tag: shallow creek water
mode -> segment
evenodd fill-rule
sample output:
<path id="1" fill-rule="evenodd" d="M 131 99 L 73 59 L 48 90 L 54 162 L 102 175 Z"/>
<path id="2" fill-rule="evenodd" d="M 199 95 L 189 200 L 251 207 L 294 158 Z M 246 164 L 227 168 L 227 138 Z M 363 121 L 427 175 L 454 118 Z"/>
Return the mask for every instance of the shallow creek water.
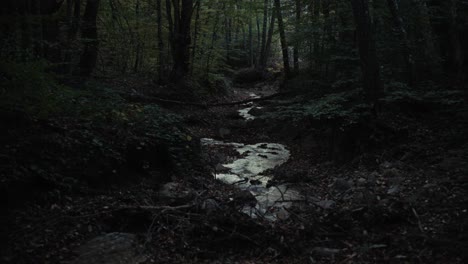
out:
<path id="1" fill-rule="evenodd" d="M 237 151 L 240 156 L 228 163 L 220 165 L 229 170 L 227 173 L 215 173 L 215 178 L 227 184 L 232 184 L 243 190 L 249 190 L 257 200 L 256 206 L 245 206 L 242 211 L 254 218 L 261 217 L 274 221 L 278 219 L 286 219 L 289 215 L 287 208 L 292 206 L 293 202 L 301 199 L 299 192 L 291 188 L 286 184 L 269 186 L 268 183 L 272 176 L 264 173 L 286 162 L 290 157 L 290 152 L 284 145 L 276 143 L 262 143 L 252 144 L 232 143 L 219 141 L 207 138 L 203 138 L 200 143 L 206 147 L 215 148 L 224 148 L 229 147 Z M 254 106 L 250 103 L 247 108 L 239 110 L 239 113 L 247 122 L 256 118 L 248 113 Z M 251 95 L 252 98 L 256 98 L 256 95 Z"/>

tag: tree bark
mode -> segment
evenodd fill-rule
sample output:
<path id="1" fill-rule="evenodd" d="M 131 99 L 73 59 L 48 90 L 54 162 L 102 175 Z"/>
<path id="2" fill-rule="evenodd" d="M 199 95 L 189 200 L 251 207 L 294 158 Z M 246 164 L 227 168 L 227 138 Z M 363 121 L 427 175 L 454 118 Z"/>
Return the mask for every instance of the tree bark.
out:
<path id="1" fill-rule="evenodd" d="M 269 1 L 267 0 L 264 1 L 263 17 L 262 36 L 260 50 L 260 61 L 259 65 L 262 67 L 264 67 L 263 62 L 265 61 L 266 43 L 267 33 L 268 13 Z"/>
<path id="2" fill-rule="evenodd" d="M 270 25 L 268 31 L 267 39 L 266 41 L 264 54 L 263 59 L 261 62 L 262 69 L 265 69 L 268 63 L 269 55 L 270 57 L 272 38 L 273 38 L 274 28 L 276 17 L 276 12 L 272 12 L 271 20 L 270 21 Z"/>
<path id="3" fill-rule="evenodd" d="M 313 34 L 313 46 L 315 67 L 319 69 L 320 70 L 321 69 L 320 50 L 319 43 L 320 39 L 318 30 L 315 30 Z M 321 0 L 312 0 L 313 2 L 313 11 L 314 21 L 317 23 L 319 21 L 320 13 Z"/>
<path id="4" fill-rule="evenodd" d="M 199 31 L 200 23 L 200 17 L 201 1 L 199 0 L 197 0 L 196 4 L 196 13 L 195 18 L 194 33 L 193 42 L 192 57 L 191 61 L 192 61 L 190 69 L 190 73 L 192 76 L 193 70 L 193 66 L 196 59 L 197 44 Z"/>
<path id="5" fill-rule="evenodd" d="M 174 63 L 170 78 L 172 82 L 177 83 L 185 80 L 189 72 L 190 58 L 191 30 L 191 21 L 193 10 L 193 0 L 182 0 L 180 5 L 178 0 L 173 0 L 172 2 L 174 9 L 174 21 L 173 40 L 174 50 L 173 54 L 174 58 Z"/>
<path id="6" fill-rule="evenodd" d="M 250 67 L 253 67 L 254 65 L 253 39 L 253 32 L 252 19 L 253 18 L 249 17 L 248 28 L 248 32 L 249 58 L 249 63 Z M 253 0 L 250 0 L 250 4 L 249 6 L 251 10 L 253 7 L 252 2 L 253 4 Z"/>
<path id="7" fill-rule="evenodd" d="M 407 78 L 408 85 L 412 85 L 413 81 L 413 61 L 407 32 L 404 26 L 403 20 L 400 15 L 399 8 L 398 4 L 396 0 L 387 0 L 387 4 L 391 14 L 394 25 L 398 32 L 398 34 L 401 39 L 402 51 L 406 66 Z"/>
<path id="8" fill-rule="evenodd" d="M 86 77 L 91 75 L 96 65 L 98 53 L 98 36 L 97 27 L 96 23 L 100 0 L 87 0 L 86 6 L 82 21 L 82 25 L 81 36 L 84 48 L 80 61 L 80 75 Z"/>
<path id="9" fill-rule="evenodd" d="M 356 30 L 358 41 L 358 46 L 361 63 L 363 87 L 366 101 L 371 104 L 373 104 L 375 109 L 378 110 L 378 100 L 383 94 L 383 86 L 380 77 L 379 66 L 376 51 L 375 41 L 373 37 L 371 21 L 369 10 L 369 4 L 368 0 L 351 0 L 354 18 L 356 26 Z"/>
<path id="10" fill-rule="evenodd" d="M 299 71 L 299 47 L 300 41 L 298 40 L 300 31 L 299 30 L 301 17 L 302 5 L 301 0 L 295 0 L 296 14 L 296 20 L 295 29 L 296 37 L 293 54 L 294 66 L 294 70 L 297 74 Z"/>
<path id="11" fill-rule="evenodd" d="M 163 67 L 162 67 L 164 56 L 164 45 L 162 33 L 162 12 L 161 1 L 163 0 L 156 0 L 156 4 L 157 22 L 157 30 L 158 50 L 158 62 L 157 69 L 158 79 L 158 83 L 161 84 L 163 83 Z"/>
<path id="12" fill-rule="evenodd" d="M 284 71 L 286 79 L 287 78 L 289 78 L 291 73 L 290 68 L 289 59 L 288 46 L 285 33 L 283 20 L 282 18 L 282 14 L 280 0 L 275 0 L 275 7 L 277 14 L 278 22 L 278 26 L 280 34 L 280 39 L 283 58 Z"/>

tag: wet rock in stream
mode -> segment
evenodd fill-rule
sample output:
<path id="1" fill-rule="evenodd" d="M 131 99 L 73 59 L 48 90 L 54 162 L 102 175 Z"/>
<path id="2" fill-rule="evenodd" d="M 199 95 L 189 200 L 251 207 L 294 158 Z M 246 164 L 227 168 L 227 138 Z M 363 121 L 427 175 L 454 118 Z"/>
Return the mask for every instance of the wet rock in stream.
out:
<path id="1" fill-rule="evenodd" d="M 283 219 L 287 218 L 287 213 L 284 208 L 292 206 L 293 201 L 302 199 L 298 191 L 285 184 L 277 185 L 272 185 L 268 184 L 272 178 L 272 174 L 262 175 L 265 173 L 286 162 L 290 158 L 290 153 L 283 144 L 271 143 L 261 143 L 249 145 L 238 143 L 227 143 L 206 138 L 201 140 L 201 144 L 210 151 L 220 150 L 228 146 L 238 152 L 239 156 L 230 162 L 221 166 L 230 170 L 220 173 L 216 173 L 215 177 L 219 180 L 227 184 L 232 184 L 242 190 L 241 193 L 246 197 L 250 197 L 248 202 L 243 203 L 242 211 L 252 217 L 263 217 L 270 220 Z M 234 196 L 233 201 L 245 200 Z M 256 199 L 256 203 L 252 202 L 252 198 Z"/>

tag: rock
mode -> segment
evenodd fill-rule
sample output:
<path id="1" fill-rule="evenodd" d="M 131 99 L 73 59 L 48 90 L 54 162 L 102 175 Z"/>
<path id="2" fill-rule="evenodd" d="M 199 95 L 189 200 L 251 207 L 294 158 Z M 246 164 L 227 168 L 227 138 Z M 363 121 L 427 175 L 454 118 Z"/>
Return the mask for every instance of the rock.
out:
<path id="1" fill-rule="evenodd" d="M 335 204 L 335 201 L 331 200 L 323 200 L 321 201 L 315 202 L 316 205 L 324 209 L 328 209 L 332 208 Z"/>
<path id="2" fill-rule="evenodd" d="M 226 138 L 225 137 L 230 135 L 231 134 L 231 130 L 226 128 L 220 128 L 218 132 L 220 137 L 222 138 Z"/>
<path id="3" fill-rule="evenodd" d="M 255 107 L 251 109 L 248 113 L 251 115 L 256 117 L 259 116 L 263 115 L 266 111 L 266 109 L 262 107 Z"/>
<path id="4" fill-rule="evenodd" d="M 336 179 L 333 185 L 334 189 L 339 192 L 344 192 L 352 188 L 352 183 L 342 178 L 337 178 L 339 179 Z"/>
<path id="5" fill-rule="evenodd" d="M 388 207 L 390 203 L 390 200 L 388 199 L 383 199 L 379 201 L 378 202 L 378 206 L 383 207 Z"/>
<path id="6" fill-rule="evenodd" d="M 330 248 L 322 247 L 316 247 L 312 249 L 312 252 L 318 255 L 325 256 L 332 256 L 340 253 L 342 251 L 339 249 Z"/>
<path id="7" fill-rule="evenodd" d="M 219 173 L 224 173 L 229 171 L 231 169 L 229 168 L 228 168 L 219 163 L 218 163 L 215 168 L 216 172 Z"/>
<path id="8" fill-rule="evenodd" d="M 367 180 L 363 178 L 359 178 L 357 181 L 357 185 L 360 186 L 364 186 L 367 182 Z"/>
<path id="9" fill-rule="evenodd" d="M 202 210 L 204 210 L 209 214 L 214 212 L 220 209 L 219 203 L 216 200 L 212 199 L 206 199 L 202 204 Z"/>
<path id="10" fill-rule="evenodd" d="M 389 189 L 387 192 L 387 194 L 396 194 L 400 192 L 400 187 L 398 185 L 394 185 L 396 186 L 393 186 L 390 188 Z"/>
<path id="11" fill-rule="evenodd" d="M 367 183 L 372 186 L 374 186 L 376 183 L 377 179 L 381 176 L 378 172 L 375 171 L 371 173 L 367 178 Z"/>
<path id="12" fill-rule="evenodd" d="M 393 186 L 400 185 L 404 180 L 404 178 L 402 177 L 395 177 L 393 178 L 389 178 L 387 182 L 389 182 L 387 183 Z"/>
<path id="13" fill-rule="evenodd" d="M 390 168 L 392 169 L 387 169 L 383 170 L 383 177 L 388 179 L 391 178 L 401 178 L 401 174 L 399 170 L 394 168 Z"/>
<path id="14" fill-rule="evenodd" d="M 159 193 L 159 200 L 165 202 L 169 204 L 184 204 L 188 202 L 193 198 L 194 194 L 194 193 L 178 183 L 174 182 L 170 182 L 165 184 L 160 188 Z"/>
<path id="15" fill-rule="evenodd" d="M 236 193 L 233 198 L 232 202 L 237 205 L 242 205 L 240 206 L 246 205 L 255 206 L 257 203 L 257 201 L 255 197 L 250 191 L 246 190 L 242 190 L 242 191 Z"/>
<path id="16" fill-rule="evenodd" d="M 137 264 L 145 262 L 147 260 L 147 256 L 141 253 L 142 248 L 138 246 L 138 243 L 136 235 L 127 233 L 109 233 L 93 239 L 81 246 L 76 250 L 77 258 L 70 263 L 75 264 Z"/>
<path id="17" fill-rule="evenodd" d="M 353 203 L 358 204 L 363 204 L 365 203 L 364 196 L 363 192 L 354 192 L 352 199 Z"/>
<path id="18" fill-rule="evenodd" d="M 386 161 L 382 163 L 381 162 L 380 167 L 382 169 L 389 169 L 393 167 L 393 164 L 387 161 Z"/>
<path id="19" fill-rule="evenodd" d="M 259 180 L 258 180 L 252 179 L 254 180 L 250 180 L 250 184 L 253 185 L 260 185 L 263 183 Z"/>
<path id="20" fill-rule="evenodd" d="M 286 209 L 282 208 L 280 208 L 276 213 L 276 218 L 279 220 L 285 220 L 289 218 L 290 214 Z"/>

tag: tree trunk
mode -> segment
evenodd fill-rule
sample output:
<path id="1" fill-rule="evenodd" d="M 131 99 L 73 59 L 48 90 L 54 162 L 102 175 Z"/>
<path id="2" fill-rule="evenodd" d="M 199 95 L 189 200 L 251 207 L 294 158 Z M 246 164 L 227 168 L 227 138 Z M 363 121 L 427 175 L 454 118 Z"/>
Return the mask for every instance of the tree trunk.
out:
<path id="1" fill-rule="evenodd" d="M 406 66 L 407 77 L 407 81 L 410 86 L 413 82 L 413 61 L 407 32 L 404 26 L 403 21 L 400 15 L 399 8 L 398 4 L 396 0 L 387 0 L 387 4 L 389 8 L 395 28 L 397 29 L 399 37 L 400 37 L 402 46 L 402 51 Z"/>
<path id="2" fill-rule="evenodd" d="M 162 12 L 161 1 L 163 0 L 156 0 L 156 4 L 157 22 L 157 30 L 158 50 L 158 63 L 157 67 L 158 81 L 159 84 L 162 84 L 163 80 L 163 67 L 162 67 L 164 55 L 164 45 L 162 33 Z"/>
<path id="3" fill-rule="evenodd" d="M 174 50 L 173 54 L 174 58 L 174 63 L 170 78 L 172 82 L 177 83 L 184 81 L 187 76 L 189 72 L 190 58 L 191 30 L 191 20 L 193 9 L 193 0 L 182 0 L 180 5 L 178 0 L 173 0 L 174 14 L 174 32 L 173 36 Z"/>
<path id="4" fill-rule="evenodd" d="M 457 20 L 458 17 L 457 2 L 456 0 L 450 0 L 448 4 L 449 6 L 449 39 L 451 44 L 451 48 L 449 52 L 450 58 L 449 56 L 450 65 L 454 72 L 456 73 L 457 79 L 461 80 L 463 73 L 462 71 L 464 62 L 464 58 L 463 49 L 461 43 L 461 39 L 462 37 L 460 33 L 459 27 L 459 23 Z"/>
<path id="5" fill-rule="evenodd" d="M 262 67 L 264 66 L 263 63 L 265 61 L 266 43 L 267 33 L 268 13 L 269 2 L 270 1 L 266 0 L 264 2 L 263 18 L 262 37 L 260 49 L 260 61 L 259 65 Z"/>
<path id="6" fill-rule="evenodd" d="M 358 46 L 361 63 L 363 87 L 366 101 L 369 103 L 374 105 L 375 110 L 378 110 L 378 100 L 383 94 L 383 86 L 380 79 L 379 67 L 376 52 L 375 41 L 372 34 L 372 28 L 369 10 L 369 4 L 368 0 L 352 0 L 351 2 L 356 26 L 356 30 L 358 41 Z"/>
<path id="7" fill-rule="evenodd" d="M 190 73 L 192 76 L 193 72 L 193 66 L 196 59 L 197 44 L 200 24 L 200 17 L 201 1 L 199 0 L 196 3 L 196 12 L 194 29 L 193 46 L 192 53 L 192 57 L 191 61 L 192 61 L 190 69 Z"/>
<path id="8" fill-rule="evenodd" d="M 142 47 L 140 35 L 140 1 L 136 0 L 135 7 L 135 18 L 136 22 L 135 25 L 136 39 L 135 37 L 136 45 L 135 58 L 134 65 L 133 69 L 134 73 L 137 73 L 139 69 L 141 63 L 142 57 Z"/>
<path id="9" fill-rule="evenodd" d="M 166 14 L 168 25 L 169 34 L 169 38 L 171 57 L 174 58 L 175 56 L 175 46 L 174 39 L 175 41 L 174 23 L 172 15 L 172 5 L 171 0 L 166 0 Z"/>
<path id="10" fill-rule="evenodd" d="M 253 32 L 252 19 L 253 18 L 249 17 L 248 28 L 248 36 L 249 54 L 249 63 L 250 67 L 253 67 L 254 65 L 253 39 Z M 252 6 L 253 0 L 250 0 L 250 9 L 252 9 L 253 5 Z"/>
<path id="11" fill-rule="evenodd" d="M 83 42 L 84 48 L 80 61 L 80 75 L 86 77 L 91 75 L 96 65 L 98 53 L 98 35 L 96 22 L 99 6 L 100 0 L 87 0 L 85 11 L 83 16 L 82 23 L 81 37 Z"/>
<path id="12" fill-rule="evenodd" d="M 319 70 L 321 69 L 320 50 L 319 44 L 320 40 L 319 34 L 318 30 L 315 30 L 313 34 L 313 46 L 315 61 L 314 59 L 315 65 L 315 67 Z M 314 20 L 317 24 L 318 23 L 320 16 L 320 12 L 321 0 L 312 0 L 313 2 L 313 12 Z"/>
<path id="13" fill-rule="evenodd" d="M 271 50 L 272 37 L 273 37 L 275 21 L 276 19 L 276 12 L 272 12 L 272 14 L 270 22 L 270 26 L 269 26 L 267 38 L 265 46 L 265 53 L 263 57 L 263 61 L 261 61 L 262 70 L 263 69 L 265 69 L 267 65 Z"/>
<path id="14" fill-rule="evenodd" d="M 71 48 L 73 41 L 75 41 L 79 29 L 80 19 L 81 5 L 80 0 L 67 0 L 67 18 L 68 16 L 67 25 L 67 39 L 65 44 L 64 59 L 64 63 L 65 65 L 63 69 L 62 73 L 71 73 L 72 69 L 72 57 L 73 53 Z"/>
<path id="15" fill-rule="evenodd" d="M 217 32 L 218 28 L 219 16 L 215 16 L 215 20 L 213 24 L 213 26 L 211 38 L 211 42 L 206 61 L 206 67 L 205 73 L 207 76 L 210 72 L 211 68 L 211 59 L 214 48 L 215 42 L 217 38 Z"/>
<path id="16" fill-rule="evenodd" d="M 295 26 L 296 40 L 295 42 L 293 55 L 294 61 L 294 70 L 297 74 L 299 70 L 299 45 L 300 41 L 298 40 L 300 32 L 299 30 L 301 17 L 301 13 L 302 9 L 301 0 L 295 0 L 296 14 L 296 22 Z"/>
<path id="17" fill-rule="evenodd" d="M 290 78 L 290 68 L 289 61 L 288 46 L 285 33 L 282 15 L 280 0 L 275 0 L 275 7 L 277 14 L 278 22 L 278 26 L 280 34 L 280 39 L 283 58 L 284 71 L 286 78 Z"/>

